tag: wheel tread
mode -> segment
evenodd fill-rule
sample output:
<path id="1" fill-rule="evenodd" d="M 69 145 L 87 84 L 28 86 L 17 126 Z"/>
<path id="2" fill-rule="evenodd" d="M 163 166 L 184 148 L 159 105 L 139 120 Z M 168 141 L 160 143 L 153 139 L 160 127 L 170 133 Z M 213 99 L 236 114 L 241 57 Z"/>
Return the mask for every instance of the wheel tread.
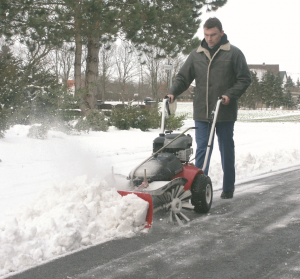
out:
<path id="1" fill-rule="evenodd" d="M 213 196 L 213 192 L 211 180 L 207 175 L 202 174 L 200 175 L 195 176 L 194 180 L 191 186 L 192 197 L 191 200 L 193 206 L 194 204 L 194 211 L 198 213 L 208 213 L 211 207 Z M 209 203 L 207 203 L 206 198 L 206 186 L 209 184 L 211 188 L 211 199 Z"/>

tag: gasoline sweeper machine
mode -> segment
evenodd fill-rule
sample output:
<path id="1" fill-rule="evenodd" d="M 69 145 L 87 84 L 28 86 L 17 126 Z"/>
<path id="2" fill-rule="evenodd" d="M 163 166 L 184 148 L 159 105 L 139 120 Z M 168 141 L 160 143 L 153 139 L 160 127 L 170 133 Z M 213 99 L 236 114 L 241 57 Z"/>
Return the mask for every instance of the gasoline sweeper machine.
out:
<path id="1" fill-rule="evenodd" d="M 126 184 L 126 191 L 118 191 L 122 196 L 132 193 L 149 202 L 149 207 L 146 220 L 147 223 L 146 228 L 150 228 L 152 223 L 152 214 L 159 210 L 164 209 L 169 212 L 169 222 L 176 221 L 180 226 L 191 220 L 181 210 L 186 209 L 193 210 L 198 213 L 208 213 L 211 207 L 213 198 L 213 189 L 210 177 L 206 176 L 203 171 L 206 167 L 214 132 L 216 122 L 219 109 L 222 99 L 218 100 L 211 117 L 212 125 L 203 167 L 203 170 L 196 167 L 189 159 L 193 153 L 192 144 L 193 139 L 187 132 L 195 127 L 188 128 L 181 133 L 174 133 L 170 130 L 165 130 L 166 119 L 170 113 L 169 106 L 170 98 L 163 98 L 162 111 L 161 132 L 158 137 L 153 140 L 153 154 L 132 170 L 128 177 L 122 175 L 114 174 L 112 176 L 115 187 L 118 189 L 118 185 L 122 185 Z"/>

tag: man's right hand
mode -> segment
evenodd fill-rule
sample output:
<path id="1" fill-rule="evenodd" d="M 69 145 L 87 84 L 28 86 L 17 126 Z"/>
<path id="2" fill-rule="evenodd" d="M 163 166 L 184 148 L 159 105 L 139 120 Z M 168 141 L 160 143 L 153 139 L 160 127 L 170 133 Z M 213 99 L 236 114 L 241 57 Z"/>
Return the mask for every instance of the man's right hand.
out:
<path id="1" fill-rule="evenodd" d="M 170 98 L 170 103 L 173 103 L 174 101 L 174 95 L 170 94 L 166 95 Z"/>
<path id="2" fill-rule="evenodd" d="M 222 95 L 222 104 L 225 105 L 229 105 L 230 101 L 230 98 L 228 96 L 224 95 Z"/>

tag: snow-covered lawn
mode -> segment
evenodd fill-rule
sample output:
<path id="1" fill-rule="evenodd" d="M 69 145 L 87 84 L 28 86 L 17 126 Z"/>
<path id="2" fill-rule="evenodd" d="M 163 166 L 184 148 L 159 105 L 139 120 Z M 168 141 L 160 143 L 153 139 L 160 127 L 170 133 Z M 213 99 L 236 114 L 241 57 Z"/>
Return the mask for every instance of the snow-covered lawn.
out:
<path id="1" fill-rule="evenodd" d="M 135 129 L 123 132 L 111 126 L 107 132 L 92 132 L 80 135 L 69 135 L 56 131 L 50 131 L 46 140 L 27 138 L 29 126 L 16 125 L 6 132 L 4 139 L 0 139 L 0 175 L 1 179 L 0 216 L 0 276 L 11 272 L 18 271 L 79 249 L 115 238 L 132 236 L 140 230 L 137 213 L 139 208 L 146 206 L 143 202 L 137 207 L 137 200 L 133 197 L 122 198 L 104 179 L 114 168 L 114 172 L 128 175 L 131 170 L 151 154 L 153 140 L 160 132 L 155 129 L 145 133 Z M 237 182 L 250 179 L 259 174 L 268 173 L 300 163 L 300 123 L 296 122 L 237 122 L 235 126 L 236 166 Z M 215 190 L 222 188 L 222 173 L 218 148 L 216 144 L 211 162 L 210 175 Z M 191 104 L 179 104 L 178 113 L 191 111 Z M 195 125 L 192 120 L 188 119 L 182 129 Z M 239 111 L 240 115 L 248 111 Z M 193 142 L 194 151 L 197 145 Z M 189 133 L 193 136 L 193 130 Z"/>
<path id="2" fill-rule="evenodd" d="M 238 112 L 238 121 L 265 121 L 272 122 L 285 121 L 287 122 L 296 121 L 300 122 L 300 110 L 294 110 L 272 109 L 266 109 L 248 110 L 240 109 Z M 177 115 L 186 114 L 187 114 L 188 118 L 192 118 L 192 102 L 178 102 L 176 113 Z"/>

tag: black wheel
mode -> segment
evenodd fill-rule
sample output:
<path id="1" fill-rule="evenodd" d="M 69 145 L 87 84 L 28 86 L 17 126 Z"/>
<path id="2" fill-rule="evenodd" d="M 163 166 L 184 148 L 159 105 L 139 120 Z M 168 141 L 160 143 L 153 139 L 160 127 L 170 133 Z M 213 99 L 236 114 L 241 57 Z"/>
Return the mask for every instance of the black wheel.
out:
<path id="1" fill-rule="evenodd" d="M 191 191 L 192 195 L 191 202 L 193 206 L 194 204 L 194 211 L 198 213 L 205 213 L 209 212 L 210 209 L 212 204 L 213 194 L 213 190 L 211 180 L 207 175 L 201 174 L 203 175 L 199 175 L 195 176 L 194 180 L 191 186 Z"/>

